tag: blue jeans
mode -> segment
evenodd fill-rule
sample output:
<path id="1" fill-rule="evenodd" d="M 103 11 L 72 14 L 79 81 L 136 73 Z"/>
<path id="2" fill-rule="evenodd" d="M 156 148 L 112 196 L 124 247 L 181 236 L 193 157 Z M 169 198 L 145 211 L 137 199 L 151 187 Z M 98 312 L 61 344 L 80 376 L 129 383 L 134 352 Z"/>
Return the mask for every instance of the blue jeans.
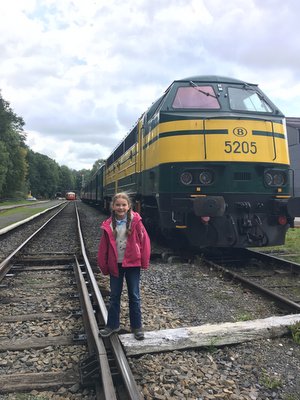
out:
<path id="1" fill-rule="evenodd" d="M 110 303 L 108 311 L 108 315 L 107 326 L 113 329 L 119 328 L 120 322 L 120 303 L 123 286 L 124 276 L 127 284 L 129 303 L 129 311 L 130 325 L 132 329 L 142 328 L 141 308 L 140 293 L 140 267 L 130 267 L 124 268 L 118 265 L 119 273 L 119 277 L 115 277 L 110 274 Z"/>

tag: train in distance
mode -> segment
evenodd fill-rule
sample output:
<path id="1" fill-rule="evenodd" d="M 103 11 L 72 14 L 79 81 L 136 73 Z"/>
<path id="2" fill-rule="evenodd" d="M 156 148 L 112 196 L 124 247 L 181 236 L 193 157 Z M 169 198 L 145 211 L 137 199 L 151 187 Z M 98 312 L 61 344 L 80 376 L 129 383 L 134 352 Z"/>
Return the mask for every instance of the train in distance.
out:
<path id="1" fill-rule="evenodd" d="M 294 226 L 294 218 L 300 215 L 300 198 L 294 196 L 293 172 L 290 166 L 285 116 L 257 85 L 240 80 L 221 76 L 194 76 L 183 79 L 175 80 L 157 100 L 145 111 L 131 130 L 84 187 L 81 194 L 82 201 L 99 205 L 104 211 L 109 211 L 112 197 L 116 191 L 126 191 L 131 194 L 133 206 L 141 215 L 148 229 L 160 232 L 170 238 L 180 236 L 193 246 L 200 248 L 207 247 L 238 248 L 283 245 L 288 228 Z"/>
<path id="2" fill-rule="evenodd" d="M 76 193 L 71 191 L 69 192 L 67 192 L 65 196 L 66 200 L 76 200 Z"/>

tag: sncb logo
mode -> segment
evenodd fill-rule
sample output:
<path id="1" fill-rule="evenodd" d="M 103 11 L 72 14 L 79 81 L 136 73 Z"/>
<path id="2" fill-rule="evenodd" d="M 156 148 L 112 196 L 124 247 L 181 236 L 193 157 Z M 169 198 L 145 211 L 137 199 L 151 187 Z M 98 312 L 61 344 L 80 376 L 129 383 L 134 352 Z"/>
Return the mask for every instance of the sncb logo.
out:
<path id="1" fill-rule="evenodd" d="M 233 131 L 234 135 L 238 137 L 243 137 L 247 135 L 247 130 L 245 128 L 237 127 L 238 128 L 234 128 Z"/>

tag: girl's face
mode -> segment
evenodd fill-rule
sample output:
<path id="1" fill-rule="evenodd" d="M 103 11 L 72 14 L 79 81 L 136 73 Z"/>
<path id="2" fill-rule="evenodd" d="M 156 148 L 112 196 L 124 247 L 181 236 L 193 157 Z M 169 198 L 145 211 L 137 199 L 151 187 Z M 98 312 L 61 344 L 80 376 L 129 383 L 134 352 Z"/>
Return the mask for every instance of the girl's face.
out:
<path id="1" fill-rule="evenodd" d="M 113 204 L 112 208 L 115 213 L 117 219 L 124 219 L 126 216 L 127 212 L 129 209 L 129 205 L 126 199 L 121 198 L 117 198 Z"/>

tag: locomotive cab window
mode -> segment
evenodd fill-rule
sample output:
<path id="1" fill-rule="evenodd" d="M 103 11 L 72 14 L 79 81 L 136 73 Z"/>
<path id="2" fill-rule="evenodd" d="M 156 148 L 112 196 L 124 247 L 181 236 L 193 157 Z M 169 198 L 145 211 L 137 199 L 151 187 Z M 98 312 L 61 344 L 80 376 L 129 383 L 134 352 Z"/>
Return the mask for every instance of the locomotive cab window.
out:
<path id="1" fill-rule="evenodd" d="M 178 87 L 172 106 L 173 108 L 194 109 L 220 109 L 219 103 L 215 93 L 213 87 L 209 86 L 193 86 L 189 87 Z"/>
<path id="2" fill-rule="evenodd" d="M 266 112 L 270 113 L 272 110 L 263 97 L 253 90 L 246 88 L 239 88 L 229 87 L 228 89 L 230 108 L 234 110 L 244 111 L 257 112 Z"/>

